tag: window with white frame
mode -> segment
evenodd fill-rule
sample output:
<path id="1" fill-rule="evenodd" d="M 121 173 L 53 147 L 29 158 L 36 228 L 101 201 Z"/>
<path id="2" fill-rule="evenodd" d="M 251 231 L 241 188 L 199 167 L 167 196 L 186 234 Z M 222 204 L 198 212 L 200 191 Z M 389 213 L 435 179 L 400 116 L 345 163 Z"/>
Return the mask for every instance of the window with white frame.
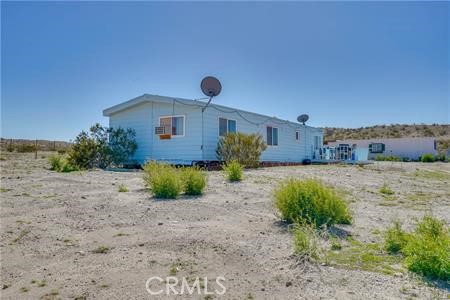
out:
<path id="1" fill-rule="evenodd" d="M 219 118 L 219 136 L 224 136 L 228 133 L 236 133 L 236 120 L 234 120 L 223 118 Z"/>
<path id="2" fill-rule="evenodd" d="M 295 137 L 296 141 L 299 141 L 300 139 L 300 131 L 298 130 L 296 131 L 295 132 Z"/>
<path id="3" fill-rule="evenodd" d="M 269 126 L 267 126 L 267 145 L 272 146 L 277 146 L 278 144 L 278 128 Z"/>
<path id="4" fill-rule="evenodd" d="M 369 152 L 372 153 L 383 153 L 385 150 L 385 144 L 381 143 L 371 143 L 369 146 Z"/>
<path id="5" fill-rule="evenodd" d="M 184 130 L 185 122 L 185 117 L 183 116 L 168 116 L 166 117 L 160 117 L 159 121 L 161 127 L 164 127 L 164 133 L 166 134 L 170 134 L 173 136 L 184 136 L 185 132 Z"/>

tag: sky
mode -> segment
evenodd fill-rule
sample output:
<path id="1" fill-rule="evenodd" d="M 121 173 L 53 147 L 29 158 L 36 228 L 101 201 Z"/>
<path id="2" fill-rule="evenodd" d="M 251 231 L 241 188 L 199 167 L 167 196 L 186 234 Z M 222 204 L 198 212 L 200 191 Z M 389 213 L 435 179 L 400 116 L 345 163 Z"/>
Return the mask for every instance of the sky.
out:
<path id="1" fill-rule="evenodd" d="M 360 127 L 378 124 L 449 123 L 449 68 L 449 3 L 441 2 L 171 2 L 3 2 L 1 7 L 1 136 L 11 138 L 71 140 L 82 130 L 97 122 L 107 125 L 109 120 L 101 115 L 103 109 L 146 93 L 193 99 L 204 97 L 200 89 L 200 81 L 204 76 L 213 75 L 222 81 L 222 93 L 214 99 L 215 103 L 295 121 L 299 114 L 308 113 L 310 117 L 309 125 L 323 127 Z"/>

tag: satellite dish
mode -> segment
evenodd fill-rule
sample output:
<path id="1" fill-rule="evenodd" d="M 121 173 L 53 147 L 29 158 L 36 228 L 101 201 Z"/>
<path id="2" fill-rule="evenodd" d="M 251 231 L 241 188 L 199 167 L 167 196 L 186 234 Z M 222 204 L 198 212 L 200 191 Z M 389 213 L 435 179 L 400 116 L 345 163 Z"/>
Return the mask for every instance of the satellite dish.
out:
<path id="1" fill-rule="evenodd" d="M 304 126 L 305 124 L 305 122 L 308 121 L 309 117 L 307 114 L 301 114 L 303 115 L 299 115 L 297 118 L 297 120 L 299 123 L 303 123 Z"/>
<path id="2" fill-rule="evenodd" d="M 201 87 L 202 91 L 206 96 L 210 97 L 214 97 L 220 94 L 222 88 L 221 84 L 218 79 L 212 76 L 206 76 L 201 82 Z"/>

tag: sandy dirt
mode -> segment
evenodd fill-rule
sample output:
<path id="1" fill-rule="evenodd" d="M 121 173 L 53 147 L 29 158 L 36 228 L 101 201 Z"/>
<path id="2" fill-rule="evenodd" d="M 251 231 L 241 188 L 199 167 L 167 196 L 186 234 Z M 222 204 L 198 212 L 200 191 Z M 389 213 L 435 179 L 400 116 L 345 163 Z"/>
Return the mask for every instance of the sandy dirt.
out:
<path id="1" fill-rule="evenodd" d="M 364 242 L 381 241 L 380 233 L 396 219 L 401 219 L 408 228 L 414 225 L 414 218 L 430 213 L 450 224 L 450 164 L 436 163 L 431 164 L 382 162 L 367 166 L 305 166 L 268 168 L 246 171 L 244 181 L 240 183 L 228 183 L 219 171 L 208 172 L 208 186 L 202 197 L 181 197 L 176 200 L 156 200 L 144 187 L 141 172 L 118 172 L 97 170 L 86 172 L 58 173 L 48 170 L 47 153 L 42 154 L 34 161 L 34 154 L 1 153 L 1 232 L 0 236 L 2 299 L 266 299 L 446 299 L 450 292 L 447 285 L 435 286 L 406 271 L 390 275 L 316 263 L 298 264 L 293 252 L 292 234 L 280 220 L 273 206 L 273 190 L 279 181 L 288 177 L 302 178 L 315 177 L 338 188 L 349 201 L 354 220 L 353 224 L 339 227 L 357 240 Z M 207 278 L 207 290 L 221 289 L 214 280 L 223 276 L 226 289 L 225 295 L 206 295 L 150 296 L 145 285 L 148 278 L 154 276 L 165 278 L 172 275 L 180 279 Z M 378 192 L 385 182 L 395 191 L 394 197 L 386 198 Z M 152 283 L 152 289 L 166 288 L 164 283 Z M 126 185 L 130 192 L 117 192 L 120 184 Z"/>

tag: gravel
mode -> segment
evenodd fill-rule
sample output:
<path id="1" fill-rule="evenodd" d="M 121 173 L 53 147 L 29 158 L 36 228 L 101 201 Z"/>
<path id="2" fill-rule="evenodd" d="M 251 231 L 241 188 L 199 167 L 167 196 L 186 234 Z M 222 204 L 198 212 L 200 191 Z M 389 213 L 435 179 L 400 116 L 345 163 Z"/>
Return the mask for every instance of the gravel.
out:
<path id="1" fill-rule="evenodd" d="M 175 200 L 155 200 L 144 186 L 141 172 L 119 172 L 96 170 L 86 172 L 58 173 L 49 170 L 45 157 L 34 160 L 34 154 L 2 153 L 1 168 L 1 224 L 0 247 L 1 253 L 2 299 L 35 299 L 41 297 L 92 299 L 151 299 L 146 287 L 146 280 L 151 276 L 186 278 L 207 277 L 208 291 L 217 290 L 216 278 L 224 277 L 225 295 L 211 295 L 223 299 L 369 299 L 447 298 L 448 286 L 436 287 L 407 272 L 395 276 L 312 263 L 299 265 L 293 255 L 292 236 L 280 220 L 273 206 L 272 192 L 277 183 L 284 178 L 292 177 L 301 178 L 314 177 L 336 187 L 348 199 L 354 218 L 354 223 L 340 228 L 362 242 L 379 241 L 381 232 L 395 219 L 401 219 L 407 227 L 412 227 L 416 219 L 428 212 L 450 223 L 449 164 L 439 163 L 428 164 L 379 162 L 366 166 L 304 166 L 267 168 L 245 171 L 243 183 L 228 183 L 220 171 L 208 172 L 208 184 L 204 195 L 197 197 L 181 197 Z M 152 299 L 205 299 L 206 294 L 190 295 L 152 296 Z M 391 198 L 384 197 L 377 191 L 386 182 L 395 193 Z M 128 193 L 119 193 L 115 185 L 124 184 L 130 189 Z M 92 251 L 101 247 L 107 247 L 100 254 Z M 45 286 L 39 286 L 31 281 L 46 282 Z M 437 172 L 445 177 L 438 179 L 432 176 Z M 162 283 L 154 287 L 166 287 Z"/>

